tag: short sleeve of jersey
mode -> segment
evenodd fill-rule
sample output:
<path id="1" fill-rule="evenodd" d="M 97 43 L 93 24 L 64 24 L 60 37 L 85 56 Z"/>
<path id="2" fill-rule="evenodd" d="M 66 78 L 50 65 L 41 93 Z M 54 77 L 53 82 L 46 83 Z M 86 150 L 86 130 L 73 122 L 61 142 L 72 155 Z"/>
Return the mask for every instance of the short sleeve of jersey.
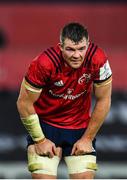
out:
<path id="1" fill-rule="evenodd" d="M 51 65 L 47 57 L 43 54 L 41 54 L 41 55 L 37 57 L 33 60 L 29 66 L 28 70 L 25 76 L 26 81 L 34 87 L 39 88 L 44 88 L 42 87 L 46 86 L 46 84 L 48 80 L 50 77 L 50 71 Z"/>
<path id="2" fill-rule="evenodd" d="M 98 48 L 93 58 L 93 63 L 96 68 L 96 71 L 94 79 L 94 83 L 99 83 L 103 82 L 107 80 L 112 76 L 112 72 L 110 67 L 108 59 L 105 53 L 102 49 Z"/>

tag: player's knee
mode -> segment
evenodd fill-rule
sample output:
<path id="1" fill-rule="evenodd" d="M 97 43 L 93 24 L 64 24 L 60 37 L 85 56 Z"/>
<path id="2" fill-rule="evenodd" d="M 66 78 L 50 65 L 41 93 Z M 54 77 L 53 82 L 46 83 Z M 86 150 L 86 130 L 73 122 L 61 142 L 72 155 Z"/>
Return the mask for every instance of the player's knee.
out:
<path id="1" fill-rule="evenodd" d="M 31 173 L 42 174 L 52 175 L 56 176 L 57 174 L 57 169 L 60 159 L 58 156 L 55 156 L 52 158 L 41 156 L 40 156 L 37 154 L 36 153 L 33 148 L 34 147 L 32 147 L 28 149 L 28 168 Z"/>
<path id="2" fill-rule="evenodd" d="M 84 172 L 89 171 L 93 171 L 93 173 L 96 169 L 97 171 L 96 156 L 90 155 L 82 155 L 80 156 L 69 156 L 65 157 L 65 161 L 67 165 L 69 174 L 83 173 Z"/>

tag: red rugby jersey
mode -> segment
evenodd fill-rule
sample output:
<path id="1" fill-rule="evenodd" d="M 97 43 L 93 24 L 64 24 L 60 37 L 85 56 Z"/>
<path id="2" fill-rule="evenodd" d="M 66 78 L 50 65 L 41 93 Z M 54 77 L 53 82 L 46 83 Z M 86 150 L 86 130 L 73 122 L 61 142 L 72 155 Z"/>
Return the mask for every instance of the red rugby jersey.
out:
<path id="1" fill-rule="evenodd" d="M 84 62 L 80 68 L 74 69 L 69 66 L 65 66 L 64 60 L 58 45 L 56 47 L 52 47 L 48 49 L 41 54 L 33 60 L 29 67 L 25 77 L 26 81 L 34 87 L 43 88 L 43 90 L 38 100 L 34 105 L 35 109 L 41 120 L 47 123 L 60 128 L 76 129 L 83 128 L 87 127 L 89 120 L 90 116 L 91 100 L 91 91 L 92 83 L 96 82 L 100 83 L 108 79 L 111 75 L 111 70 L 106 56 L 102 49 L 98 48 L 94 43 L 90 43 L 89 47 L 85 56 Z"/>

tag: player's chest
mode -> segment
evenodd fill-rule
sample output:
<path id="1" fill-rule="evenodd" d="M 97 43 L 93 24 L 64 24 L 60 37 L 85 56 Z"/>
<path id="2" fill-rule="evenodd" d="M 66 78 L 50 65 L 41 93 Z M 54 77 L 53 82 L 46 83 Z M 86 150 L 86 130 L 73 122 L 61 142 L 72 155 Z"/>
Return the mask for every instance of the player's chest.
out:
<path id="1" fill-rule="evenodd" d="M 50 89 L 53 89 L 57 91 L 63 91 L 68 89 L 75 91 L 79 91 L 89 88 L 89 87 L 91 84 L 94 76 L 94 72 L 90 69 L 86 69 L 84 68 L 82 69 L 74 70 L 70 72 L 66 73 L 62 73 L 64 72 L 58 74 L 54 74 L 51 79 L 50 84 Z"/>

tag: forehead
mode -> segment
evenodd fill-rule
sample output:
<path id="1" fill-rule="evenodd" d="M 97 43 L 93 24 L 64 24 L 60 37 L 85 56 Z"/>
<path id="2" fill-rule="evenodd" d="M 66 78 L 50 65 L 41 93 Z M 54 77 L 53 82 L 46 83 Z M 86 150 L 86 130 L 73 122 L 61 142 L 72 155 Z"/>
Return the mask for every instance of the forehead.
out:
<path id="1" fill-rule="evenodd" d="M 64 40 L 64 47 L 80 47 L 88 45 L 87 44 L 87 40 L 84 38 L 80 41 L 77 43 L 76 43 L 73 41 L 67 38 Z"/>

